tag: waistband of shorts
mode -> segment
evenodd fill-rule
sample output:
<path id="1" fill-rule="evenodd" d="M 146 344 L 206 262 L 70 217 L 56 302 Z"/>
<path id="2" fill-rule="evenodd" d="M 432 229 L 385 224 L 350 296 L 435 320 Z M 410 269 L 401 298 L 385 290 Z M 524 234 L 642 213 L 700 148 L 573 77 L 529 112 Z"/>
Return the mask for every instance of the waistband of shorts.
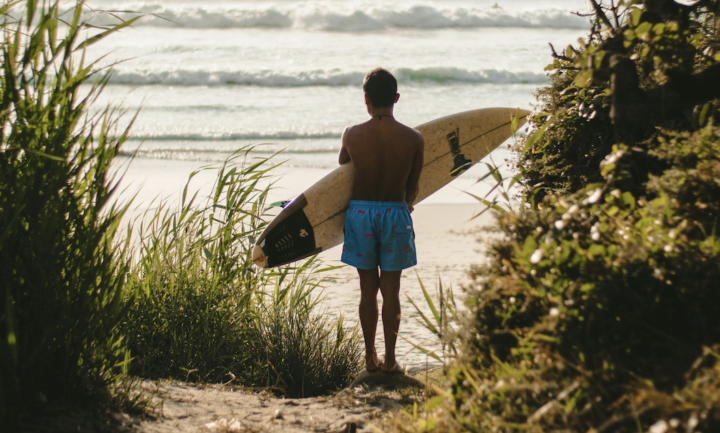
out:
<path id="1" fill-rule="evenodd" d="M 402 202 L 391 202 L 375 201 L 371 201 L 351 200 L 349 206 L 369 207 L 386 208 L 406 208 L 408 203 Z"/>

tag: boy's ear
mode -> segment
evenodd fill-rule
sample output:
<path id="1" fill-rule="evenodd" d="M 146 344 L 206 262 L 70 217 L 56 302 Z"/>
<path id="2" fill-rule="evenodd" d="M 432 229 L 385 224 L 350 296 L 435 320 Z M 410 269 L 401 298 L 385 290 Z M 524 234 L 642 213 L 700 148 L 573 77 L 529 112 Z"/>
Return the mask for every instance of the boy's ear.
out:
<path id="1" fill-rule="evenodd" d="M 396 95 L 394 103 L 397 103 L 400 97 L 400 94 L 398 93 L 396 93 Z"/>

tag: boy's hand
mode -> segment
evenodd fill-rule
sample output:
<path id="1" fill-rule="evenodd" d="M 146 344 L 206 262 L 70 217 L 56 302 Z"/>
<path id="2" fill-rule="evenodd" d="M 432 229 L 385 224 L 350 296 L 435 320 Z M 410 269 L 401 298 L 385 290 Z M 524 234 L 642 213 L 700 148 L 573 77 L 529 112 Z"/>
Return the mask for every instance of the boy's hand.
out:
<path id="1" fill-rule="evenodd" d="M 414 206 L 409 204 L 408 205 L 408 209 L 409 213 L 412 213 L 414 209 Z"/>

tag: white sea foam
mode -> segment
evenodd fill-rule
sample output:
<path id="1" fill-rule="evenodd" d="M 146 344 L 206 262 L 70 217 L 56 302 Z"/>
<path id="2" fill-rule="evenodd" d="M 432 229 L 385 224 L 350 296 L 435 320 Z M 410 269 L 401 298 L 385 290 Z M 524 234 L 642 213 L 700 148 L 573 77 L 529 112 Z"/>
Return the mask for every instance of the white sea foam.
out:
<path id="1" fill-rule="evenodd" d="M 500 8 L 441 8 L 423 5 L 370 7 L 365 10 L 355 9 L 329 4 L 300 4 L 290 7 L 275 6 L 264 8 L 251 8 L 176 6 L 149 4 L 122 7 L 117 9 L 136 11 L 147 15 L 134 24 L 140 26 L 181 27 L 192 28 L 251 28 L 255 27 L 278 28 L 303 28 L 330 31 L 374 31 L 392 28 L 433 29 L 442 28 L 519 27 L 532 28 L 589 28 L 588 20 L 557 8 L 548 8 L 533 10 L 507 10 Z M 110 24 L 118 21 L 110 16 L 87 13 L 86 18 L 96 24 Z M 138 15 L 128 13 L 119 13 L 120 18 L 127 19 Z"/>
<path id="2" fill-rule="evenodd" d="M 157 146 L 158 142 L 152 139 L 144 141 L 142 146 L 133 149 L 133 143 L 128 144 L 119 155 L 129 157 L 159 159 L 194 161 L 219 162 L 223 161 L 245 144 L 229 143 L 223 146 L 215 146 L 211 143 L 204 143 L 199 146 L 177 146 L 169 147 Z M 274 145 L 258 146 L 253 149 L 251 156 L 268 157 L 281 152 L 276 158 L 276 162 L 285 161 L 284 166 L 289 167 L 331 168 L 337 165 L 337 153 L 340 145 L 314 148 L 311 143 L 305 143 L 304 148 L 286 146 L 284 141 L 278 141 Z"/>
<path id="3" fill-rule="evenodd" d="M 475 71 L 452 67 L 429 67 L 425 68 L 399 68 L 393 71 L 399 81 L 404 82 L 416 82 L 414 81 L 445 83 L 453 83 L 451 82 L 479 84 L 488 83 L 510 84 L 523 83 L 535 83 L 542 84 L 547 82 L 547 77 L 545 73 L 541 73 L 528 71 L 514 72 L 502 70 L 488 69 Z"/>
<path id="4" fill-rule="evenodd" d="M 117 70 L 112 73 L 110 83 L 115 84 L 148 85 L 158 84 L 165 85 L 206 86 L 229 85 L 250 85 L 268 87 L 333 86 L 355 86 L 362 82 L 365 72 L 348 72 L 319 70 L 315 71 L 304 71 L 293 73 L 280 73 L 269 71 L 248 72 L 244 71 L 214 71 L 192 70 L 154 71 L 121 71 Z M 547 82 L 545 73 L 529 72 L 515 72 L 491 69 L 475 71 L 452 67 L 428 67 L 426 68 L 400 68 L 392 70 L 399 82 L 406 83 L 420 82 L 426 84 L 467 83 L 471 84 L 494 83 L 506 84 L 523 83 L 536 83 L 541 84 Z"/>
<path id="5" fill-rule="evenodd" d="M 232 141 L 252 141 L 256 142 L 278 140 L 305 140 L 336 139 L 342 137 L 337 131 L 331 132 L 306 133 L 302 132 L 285 131 L 281 131 L 270 133 L 255 132 L 241 133 L 208 133 L 186 134 L 174 134 L 150 133 L 141 138 L 156 141 L 188 142 L 203 141 L 215 142 Z M 309 148 L 301 150 L 310 152 L 327 151 L 327 146 L 318 148 Z M 178 149 L 188 150 L 200 151 L 199 148 L 182 146 Z M 203 147 L 203 149 L 212 151 L 212 148 Z M 330 150 L 334 151 L 337 149 L 333 148 Z M 171 149 L 177 149 L 177 146 Z"/>

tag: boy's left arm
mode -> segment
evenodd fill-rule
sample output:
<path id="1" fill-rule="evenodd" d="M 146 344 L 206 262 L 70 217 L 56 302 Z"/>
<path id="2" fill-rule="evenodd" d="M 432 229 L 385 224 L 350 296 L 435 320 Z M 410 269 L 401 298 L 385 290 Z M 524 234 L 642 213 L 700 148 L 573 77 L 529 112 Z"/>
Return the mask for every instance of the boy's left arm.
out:
<path id="1" fill-rule="evenodd" d="M 341 147 L 338 158 L 339 164 L 342 165 L 351 161 L 350 155 L 347 149 L 347 144 L 348 138 L 347 140 L 348 132 L 349 128 L 346 128 L 342 134 L 341 143 Z"/>
<path id="2" fill-rule="evenodd" d="M 419 186 L 419 179 L 424 163 L 424 139 L 418 132 L 419 139 L 417 143 L 417 149 L 414 156 L 413 165 L 408 180 L 406 188 L 406 201 L 408 205 L 408 209 L 411 213 L 414 209 L 414 204 L 417 197 Z"/>

